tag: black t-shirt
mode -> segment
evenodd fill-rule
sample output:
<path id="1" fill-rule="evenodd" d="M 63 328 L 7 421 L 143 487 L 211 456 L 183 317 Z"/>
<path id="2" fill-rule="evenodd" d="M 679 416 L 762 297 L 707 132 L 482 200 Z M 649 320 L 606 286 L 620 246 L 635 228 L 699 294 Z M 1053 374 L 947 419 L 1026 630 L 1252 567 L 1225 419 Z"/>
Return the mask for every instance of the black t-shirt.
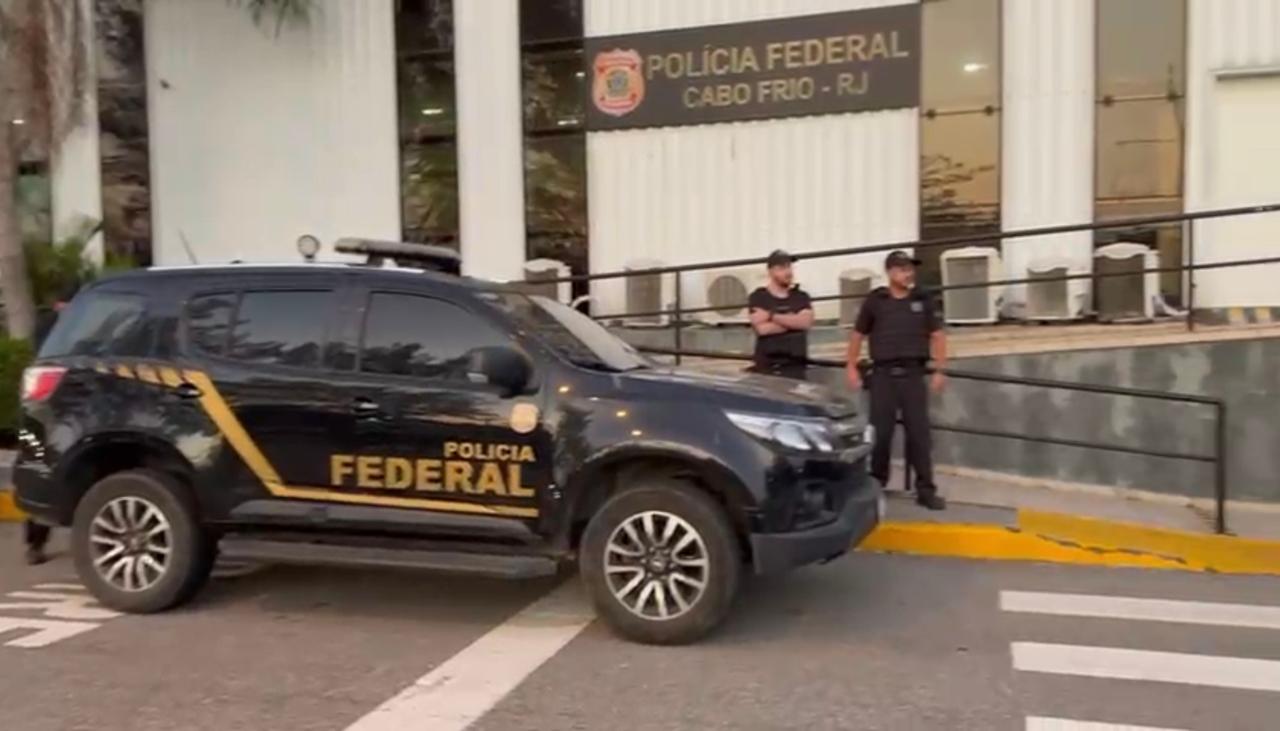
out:
<path id="1" fill-rule="evenodd" d="M 870 339 L 870 359 L 881 362 L 914 360 L 927 361 L 930 357 L 930 335 L 942 327 L 931 298 L 919 290 L 913 290 L 907 297 L 900 299 L 894 297 L 885 286 L 873 291 L 862 304 L 854 329 Z"/>
<path id="2" fill-rule="evenodd" d="M 773 335 L 757 336 L 754 355 L 756 368 L 764 369 L 779 366 L 802 363 L 807 356 L 808 346 L 807 331 L 799 330 L 790 330 L 783 333 Z M 793 287 L 784 298 L 776 297 L 764 286 L 751 293 L 748 306 L 753 310 L 764 310 L 774 314 L 796 314 L 812 308 L 810 296 L 798 287 Z"/>

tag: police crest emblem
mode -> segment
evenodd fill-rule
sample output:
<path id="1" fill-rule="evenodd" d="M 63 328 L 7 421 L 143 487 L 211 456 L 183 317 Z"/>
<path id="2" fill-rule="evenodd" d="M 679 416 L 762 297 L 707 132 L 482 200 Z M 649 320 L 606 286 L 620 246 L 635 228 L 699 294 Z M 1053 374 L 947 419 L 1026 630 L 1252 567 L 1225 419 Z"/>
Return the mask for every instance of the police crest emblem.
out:
<path id="1" fill-rule="evenodd" d="M 615 49 L 611 51 L 598 53 L 593 62 L 593 75 L 592 98 L 597 109 L 610 116 L 621 117 L 633 111 L 644 99 L 645 85 L 640 54 L 635 50 Z"/>

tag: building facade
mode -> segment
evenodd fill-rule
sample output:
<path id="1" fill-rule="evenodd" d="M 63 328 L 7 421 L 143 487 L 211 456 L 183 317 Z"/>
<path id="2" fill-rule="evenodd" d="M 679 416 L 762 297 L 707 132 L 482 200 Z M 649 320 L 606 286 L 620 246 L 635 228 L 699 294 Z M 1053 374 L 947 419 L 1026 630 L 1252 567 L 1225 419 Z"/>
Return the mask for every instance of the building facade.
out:
<path id="1" fill-rule="evenodd" d="M 151 263 L 293 260 L 298 236 L 404 239 L 457 246 L 468 274 L 505 280 L 523 278 L 527 261 L 552 259 L 579 273 L 761 256 L 776 248 L 805 252 L 1280 201 L 1280 0 L 539 0 L 317 0 L 305 25 L 256 26 L 236 4 L 203 0 L 92 0 L 98 28 L 93 115 L 50 163 L 54 229 L 65 232 L 82 216 L 104 221 L 104 250 Z M 999 248 L 1005 275 L 1016 279 L 1049 258 L 1089 272 L 1097 247 L 1120 240 L 1157 250 L 1162 264 L 1221 261 L 1273 254 L 1280 248 L 1280 215 L 977 243 Z M 1268 267 L 1203 271 L 1196 275 L 1196 308 L 1280 306 Z M 879 254 L 800 263 L 800 277 L 814 294 L 835 294 L 841 270 L 878 267 Z M 595 314 L 627 310 L 626 285 L 610 280 L 590 286 Z M 1160 278 L 1160 291 L 1174 308 L 1188 304 L 1186 276 L 1172 272 Z M 689 275 L 681 290 L 686 307 L 707 302 L 707 278 Z M 1016 316 L 1022 295 L 1013 287 L 1005 309 Z M 935 280 L 938 249 L 922 250 Z"/>

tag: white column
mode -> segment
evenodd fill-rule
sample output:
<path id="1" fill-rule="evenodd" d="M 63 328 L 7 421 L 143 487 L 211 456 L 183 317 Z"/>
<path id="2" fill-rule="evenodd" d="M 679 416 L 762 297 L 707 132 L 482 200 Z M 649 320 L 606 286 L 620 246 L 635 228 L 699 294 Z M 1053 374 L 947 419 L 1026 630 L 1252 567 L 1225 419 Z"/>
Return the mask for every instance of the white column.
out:
<path id="1" fill-rule="evenodd" d="M 96 62 L 96 33 L 90 29 L 86 92 L 81 122 L 53 152 L 50 169 L 53 234 L 55 240 L 60 241 L 83 232 L 86 223 L 101 222 L 103 215 L 102 207 Z M 100 232 L 91 239 L 85 255 L 101 263 L 103 252 L 103 238 Z M 89 28 L 94 28 L 94 3 L 89 0 L 80 0 L 85 4 Z"/>
<path id="2" fill-rule="evenodd" d="M 523 164 L 523 131 L 518 0 L 466 0 L 454 3 L 459 205 L 461 250 L 465 275 L 501 280 L 521 279 L 525 250 L 525 218 Z"/>
<path id="3" fill-rule="evenodd" d="M 1002 225 L 1006 231 L 1066 224 L 1087 224 L 1093 219 L 1094 129 L 1094 3 L 1077 0 L 1004 0 L 1002 174 Z M 1029 264 L 1043 255 L 1064 257 L 1087 272 L 1092 265 L 1092 233 L 1087 231 L 1048 237 L 1008 239 L 1002 247 L 1008 278 L 1025 278 Z M 1014 286 L 1008 296 L 1013 303 L 1025 302 L 1025 286 Z M 1014 304 L 1014 315 L 1021 309 Z"/>

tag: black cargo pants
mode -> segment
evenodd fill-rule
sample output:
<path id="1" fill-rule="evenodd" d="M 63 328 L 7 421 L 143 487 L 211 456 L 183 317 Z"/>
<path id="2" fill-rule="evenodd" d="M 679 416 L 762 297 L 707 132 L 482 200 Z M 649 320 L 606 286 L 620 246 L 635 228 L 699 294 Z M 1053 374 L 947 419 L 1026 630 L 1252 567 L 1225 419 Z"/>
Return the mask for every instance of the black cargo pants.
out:
<path id="1" fill-rule="evenodd" d="M 43 549 L 47 543 L 50 535 L 51 529 L 48 527 L 30 520 L 24 522 L 24 543 L 29 548 Z"/>
<path id="2" fill-rule="evenodd" d="M 919 495 L 928 495 L 937 491 L 933 478 L 932 448 L 929 415 L 929 398 L 925 365 L 885 365 L 875 364 L 867 381 L 870 392 L 870 419 L 875 431 L 875 441 L 872 454 L 871 474 L 885 486 L 888 482 L 893 438 L 900 412 L 906 435 L 906 458 L 916 475 L 916 488 Z"/>

